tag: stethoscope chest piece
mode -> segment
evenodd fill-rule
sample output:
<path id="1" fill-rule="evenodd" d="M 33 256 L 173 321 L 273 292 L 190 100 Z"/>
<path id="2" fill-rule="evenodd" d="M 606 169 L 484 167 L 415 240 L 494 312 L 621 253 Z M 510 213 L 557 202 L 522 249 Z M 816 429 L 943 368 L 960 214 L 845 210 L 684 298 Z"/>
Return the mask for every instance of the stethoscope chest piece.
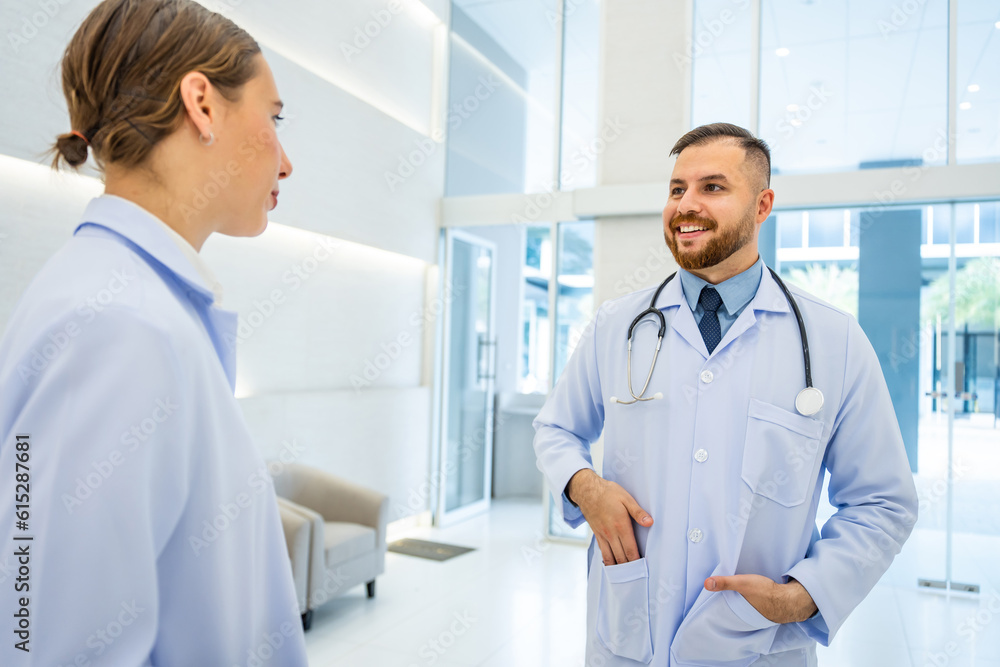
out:
<path id="1" fill-rule="evenodd" d="M 795 405 L 798 412 L 804 416 L 811 416 L 816 414 L 822 409 L 824 402 L 824 397 L 821 391 L 814 387 L 806 387 L 799 392 L 795 400 Z"/>

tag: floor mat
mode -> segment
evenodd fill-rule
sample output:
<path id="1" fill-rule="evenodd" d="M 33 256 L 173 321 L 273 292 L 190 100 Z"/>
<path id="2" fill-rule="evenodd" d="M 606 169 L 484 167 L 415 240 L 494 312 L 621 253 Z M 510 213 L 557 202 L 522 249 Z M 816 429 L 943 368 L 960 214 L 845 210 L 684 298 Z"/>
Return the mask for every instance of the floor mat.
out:
<path id="1" fill-rule="evenodd" d="M 471 548 L 435 542 L 407 538 L 396 541 L 388 545 L 388 551 L 438 561 L 444 561 L 474 550 Z"/>

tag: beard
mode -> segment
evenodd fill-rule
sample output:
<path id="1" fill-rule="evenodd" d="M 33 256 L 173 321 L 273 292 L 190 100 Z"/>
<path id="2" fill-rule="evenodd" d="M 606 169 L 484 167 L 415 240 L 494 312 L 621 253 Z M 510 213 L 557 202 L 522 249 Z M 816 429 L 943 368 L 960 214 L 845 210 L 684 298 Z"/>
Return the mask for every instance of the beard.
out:
<path id="1" fill-rule="evenodd" d="M 719 231 L 719 224 L 710 218 L 704 218 L 693 215 L 679 215 L 670 222 L 670 229 L 674 232 L 672 236 L 664 232 L 665 241 L 679 266 L 686 270 L 699 270 L 717 265 L 753 241 L 755 229 L 755 208 L 750 206 L 735 226 Z M 677 236 L 680 224 L 695 224 L 706 227 L 713 235 L 700 251 L 694 252 L 686 252 L 681 248 Z"/>

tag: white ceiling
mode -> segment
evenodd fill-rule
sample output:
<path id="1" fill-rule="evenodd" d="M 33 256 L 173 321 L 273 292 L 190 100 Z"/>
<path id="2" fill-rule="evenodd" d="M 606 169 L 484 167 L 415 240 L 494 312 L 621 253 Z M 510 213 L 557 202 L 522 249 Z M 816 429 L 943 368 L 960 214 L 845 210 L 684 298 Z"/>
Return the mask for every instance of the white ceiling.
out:
<path id="1" fill-rule="evenodd" d="M 775 166 L 796 171 L 856 167 L 859 162 L 918 158 L 930 163 L 944 163 L 947 153 L 938 149 L 948 128 L 947 90 L 948 0 L 931 0 L 909 4 L 886 0 L 773 0 L 763 2 L 761 45 L 760 134 L 774 145 Z M 969 106 L 958 110 L 959 158 L 966 161 L 1000 153 L 1000 31 L 993 24 L 1000 19 L 1000 5 L 994 0 L 963 0 L 959 5 L 958 101 Z M 735 11 L 736 19 L 709 43 L 695 71 L 695 123 L 717 120 L 749 121 L 750 12 Z M 734 4 L 725 0 L 700 0 L 695 30 L 701 30 Z M 980 86 L 977 92 L 968 91 L 971 84 Z"/>

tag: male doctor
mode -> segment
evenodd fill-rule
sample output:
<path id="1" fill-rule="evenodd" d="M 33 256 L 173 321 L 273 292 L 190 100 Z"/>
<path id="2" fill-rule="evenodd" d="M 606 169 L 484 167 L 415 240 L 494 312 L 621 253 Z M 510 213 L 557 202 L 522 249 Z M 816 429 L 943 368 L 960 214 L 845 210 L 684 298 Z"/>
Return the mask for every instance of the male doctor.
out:
<path id="1" fill-rule="evenodd" d="M 875 353 L 855 318 L 798 289 L 790 288 L 807 331 L 813 384 L 826 398 L 818 411 L 796 409 L 796 397 L 805 386 L 803 343 L 791 303 L 758 256 L 758 233 L 774 204 L 768 146 L 740 127 L 721 123 L 699 127 L 682 137 L 670 153 L 677 156 L 663 217 L 665 239 L 681 269 L 655 301 L 667 325 L 645 395 L 640 391 L 657 350 L 659 319 L 650 313 L 634 328 L 628 364 L 628 329 L 634 318 L 649 306 L 656 288 L 639 291 L 602 304 L 534 424 L 538 465 L 562 500 L 563 518 L 574 527 L 587 520 L 595 534 L 588 555 L 587 667 L 638 665 L 679 666 L 816 665 L 816 641 L 826 645 L 887 569 L 916 521 L 917 497 L 888 391 Z M 825 473 L 829 472 L 829 499 L 837 512 L 817 532 L 816 515 Z M 589 448 L 604 431 L 603 477 L 595 474 Z"/>

